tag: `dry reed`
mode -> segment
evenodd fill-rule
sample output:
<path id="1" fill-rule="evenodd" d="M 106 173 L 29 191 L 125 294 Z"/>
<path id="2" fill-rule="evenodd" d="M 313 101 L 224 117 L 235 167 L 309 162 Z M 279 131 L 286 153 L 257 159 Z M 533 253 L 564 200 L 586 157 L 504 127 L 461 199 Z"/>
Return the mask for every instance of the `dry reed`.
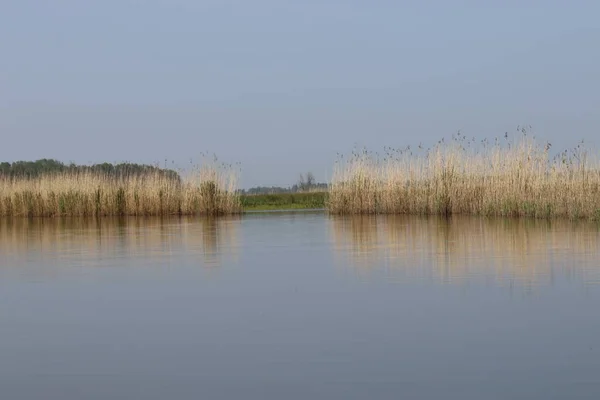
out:
<path id="1" fill-rule="evenodd" d="M 600 219 L 600 165 L 590 158 L 588 150 L 580 143 L 576 148 L 562 152 L 551 158 L 550 153 L 551 143 L 539 145 L 524 132 L 516 143 L 508 139 L 508 135 L 491 143 L 485 140 L 478 143 L 463 136 L 455 136 L 446 144 L 443 139 L 432 149 L 412 149 L 408 147 L 400 150 L 388 148 L 383 157 L 368 151 L 354 151 L 349 160 L 342 159 L 336 163 L 328 200 L 328 210 L 334 214 L 461 214 L 507 216 L 526 216 L 544 218 L 560 216 L 564 217 Z"/>
<path id="2" fill-rule="evenodd" d="M 76 173 L 49 174 L 34 178 L 0 178 L 0 216 L 48 217 L 65 216 L 105 216 L 196 215 L 214 215 L 233 214 L 241 212 L 241 204 L 237 190 L 237 173 L 230 165 L 211 163 L 195 169 L 181 180 L 170 178 L 164 174 L 154 173 L 118 177 L 88 172 Z"/>

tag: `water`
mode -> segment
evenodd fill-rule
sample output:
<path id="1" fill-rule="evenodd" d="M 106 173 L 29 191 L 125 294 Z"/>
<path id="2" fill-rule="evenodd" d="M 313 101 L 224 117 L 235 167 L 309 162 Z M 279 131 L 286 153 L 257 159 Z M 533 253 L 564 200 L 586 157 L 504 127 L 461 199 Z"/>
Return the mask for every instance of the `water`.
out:
<path id="1" fill-rule="evenodd" d="M 323 213 L 258 213 L 237 218 L 211 219 L 0 220 L 0 388 L 3 399 L 420 399 L 579 399 L 600 399 L 600 232 L 598 225 L 580 222 L 467 218 L 379 217 L 330 218 Z"/>

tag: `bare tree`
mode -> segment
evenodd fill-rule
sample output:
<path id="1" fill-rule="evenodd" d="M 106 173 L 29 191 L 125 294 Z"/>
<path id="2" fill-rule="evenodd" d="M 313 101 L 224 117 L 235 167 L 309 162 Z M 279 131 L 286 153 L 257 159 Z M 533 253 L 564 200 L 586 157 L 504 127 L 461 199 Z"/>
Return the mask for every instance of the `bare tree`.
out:
<path id="1" fill-rule="evenodd" d="M 309 171 L 305 174 L 307 175 L 301 174 L 300 175 L 300 176 L 298 184 L 298 188 L 302 191 L 307 191 L 311 189 L 315 184 L 316 181 L 313 173 Z"/>

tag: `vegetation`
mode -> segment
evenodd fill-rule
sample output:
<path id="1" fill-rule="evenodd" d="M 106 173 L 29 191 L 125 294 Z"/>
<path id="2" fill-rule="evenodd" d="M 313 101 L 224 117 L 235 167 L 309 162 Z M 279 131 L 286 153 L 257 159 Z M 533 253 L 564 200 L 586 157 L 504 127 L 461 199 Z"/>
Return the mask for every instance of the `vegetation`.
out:
<path id="1" fill-rule="evenodd" d="M 456 135 L 447 143 L 442 139 L 435 147 L 426 150 L 422 148 L 386 149 L 382 158 L 365 150 L 353 152 L 349 160 L 342 159 L 336 163 L 327 205 L 330 213 L 337 214 L 464 214 L 506 216 L 528 216 L 542 218 L 559 217 L 600 219 L 600 166 L 592 159 L 582 143 L 572 149 L 550 156 L 551 143 L 540 145 L 528 137 L 526 129 L 519 128 L 519 140 L 510 140 L 508 134 L 492 143 L 485 140 L 478 143 L 461 135 Z"/>
<path id="2" fill-rule="evenodd" d="M 269 187 L 265 186 L 259 186 L 244 190 L 240 190 L 240 194 L 245 195 L 268 194 L 288 193 L 311 192 L 328 192 L 328 183 L 318 183 L 311 171 L 305 174 L 307 175 L 301 174 L 297 183 L 290 187 L 285 187 L 273 186 Z"/>
<path id="3" fill-rule="evenodd" d="M 319 192 L 289 193 L 246 195 L 241 195 L 241 203 L 244 210 L 270 210 L 293 209 L 306 209 L 325 208 L 327 193 L 323 191 Z"/>
<path id="4" fill-rule="evenodd" d="M 191 215 L 198 214 L 215 215 L 239 213 L 241 209 L 240 199 L 236 189 L 237 175 L 231 166 L 213 163 L 194 170 L 184 179 L 163 170 L 153 169 L 130 172 L 103 172 L 85 169 L 60 172 L 0 176 L 0 216 L 25 216 L 29 217 L 56 216 L 158 215 Z"/>
<path id="5" fill-rule="evenodd" d="M 0 177 L 9 178 L 35 178 L 45 175 L 75 173 L 91 173 L 100 174 L 112 177 L 125 177 L 140 176 L 152 174 L 157 174 L 175 180 L 180 180 L 179 174 L 175 171 L 167 169 L 162 169 L 157 166 L 131 163 L 125 163 L 113 164 L 109 163 L 95 164 L 90 166 L 84 165 L 79 165 L 72 163 L 68 165 L 56 160 L 50 159 L 42 159 L 35 161 L 19 161 L 12 163 L 4 162 L 0 163 Z"/>
<path id="6" fill-rule="evenodd" d="M 459 133 L 447 141 L 443 139 L 431 148 L 384 148 L 385 152 L 381 157 L 366 150 L 354 151 L 349 159 L 340 158 L 336 163 L 331 184 L 317 183 L 312 173 L 301 175 L 297 183 L 289 188 L 253 188 L 246 191 L 237 189 L 237 171 L 230 165 L 211 163 L 194 171 L 183 178 L 178 172 L 147 165 L 131 164 L 99 164 L 91 166 L 66 165 L 54 160 L 43 160 L 0 164 L 0 216 L 61 216 L 234 214 L 244 210 L 303 209 L 326 208 L 331 214 L 396 214 L 447 215 L 460 214 L 543 218 L 558 217 L 600 219 L 600 165 L 581 142 L 574 148 L 551 155 L 551 143 L 537 143 L 524 128 L 520 128 L 516 139 L 510 139 L 508 133 L 494 141 L 469 139 Z"/>
<path id="7" fill-rule="evenodd" d="M 246 191 L 236 189 L 237 179 L 230 166 L 213 164 L 208 167 L 197 169 L 184 179 L 175 171 L 148 165 L 126 163 L 116 164 L 103 163 L 90 166 L 71 164 L 67 165 L 53 159 L 43 159 L 32 162 L 20 161 L 13 163 L 0 163 L 0 216 L 97 216 L 120 215 L 183 215 L 202 214 L 213 215 L 239 213 L 242 209 L 255 210 L 325 208 L 327 184 L 316 183 L 313 173 L 301 175 L 298 183 L 288 188 L 253 188 Z"/>

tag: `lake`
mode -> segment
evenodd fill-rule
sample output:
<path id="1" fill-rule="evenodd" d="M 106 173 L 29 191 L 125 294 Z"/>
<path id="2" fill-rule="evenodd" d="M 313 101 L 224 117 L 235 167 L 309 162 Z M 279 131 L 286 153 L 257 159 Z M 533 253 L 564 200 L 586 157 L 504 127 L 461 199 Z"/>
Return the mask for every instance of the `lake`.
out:
<path id="1" fill-rule="evenodd" d="M 465 217 L 371 216 L 333 217 L 321 212 L 288 213 L 255 213 L 233 218 L 12 219 L 0 221 L 0 388 L 3 399 L 507 399 L 600 399 L 600 229 L 598 223 Z"/>

